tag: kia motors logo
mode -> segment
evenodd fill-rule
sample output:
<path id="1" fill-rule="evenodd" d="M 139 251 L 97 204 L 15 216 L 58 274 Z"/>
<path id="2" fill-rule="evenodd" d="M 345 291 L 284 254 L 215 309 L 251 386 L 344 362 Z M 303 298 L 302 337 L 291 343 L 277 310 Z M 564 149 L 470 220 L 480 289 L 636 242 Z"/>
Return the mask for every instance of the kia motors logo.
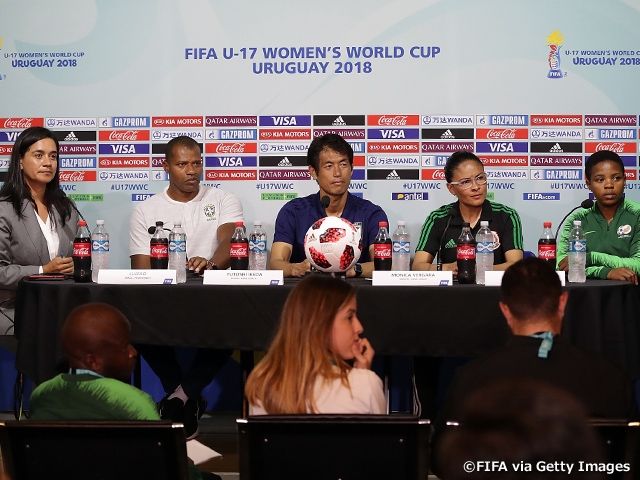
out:
<path id="1" fill-rule="evenodd" d="M 109 141 L 136 141 L 138 132 L 134 130 L 129 130 L 127 131 L 112 131 L 109 136 Z"/>
<path id="2" fill-rule="evenodd" d="M 395 115 L 397 116 L 391 117 L 381 116 L 378 121 L 378 125 L 391 126 L 398 126 L 407 125 L 407 116 Z"/>
<path id="3" fill-rule="evenodd" d="M 17 128 L 22 129 L 31 127 L 32 125 L 33 118 L 23 118 L 19 119 L 7 118 L 4 123 L 4 128 Z"/>
<path id="4" fill-rule="evenodd" d="M 595 150 L 596 152 L 606 150 L 611 151 L 617 153 L 624 153 L 624 143 L 618 142 L 614 142 L 616 143 L 605 144 L 607 143 L 598 143 L 596 146 Z"/>
<path id="5" fill-rule="evenodd" d="M 227 154 L 236 153 L 245 153 L 245 143 L 234 143 L 232 144 L 218 144 L 216 149 L 216 153 L 223 153 Z"/>
<path id="6" fill-rule="evenodd" d="M 487 139 L 516 139 L 516 129 L 512 128 L 513 129 L 490 129 L 487 133 Z"/>

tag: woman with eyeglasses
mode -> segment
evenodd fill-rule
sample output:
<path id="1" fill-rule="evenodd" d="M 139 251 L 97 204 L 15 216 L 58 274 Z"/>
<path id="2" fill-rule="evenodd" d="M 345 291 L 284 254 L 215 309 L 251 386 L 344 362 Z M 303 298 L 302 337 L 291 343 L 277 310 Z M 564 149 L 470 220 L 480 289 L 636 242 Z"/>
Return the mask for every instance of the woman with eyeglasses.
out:
<path id="1" fill-rule="evenodd" d="M 514 209 L 486 199 L 487 189 L 487 178 L 482 162 L 475 154 L 465 151 L 455 153 L 447 160 L 444 170 L 448 191 L 459 200 L 451 204 L 444 205 L 432 212 L 424 222 L 417 245 L 412 270 L 437 270 L 437 265 L 432 263 L 437 255 L 442 255 L 438 260 L 444 270 L 450 270 L 457 276 L 456 251 L 456 242 L 461 233 L 463 222 L 469 222 L 474 237 L 479 229 L 481 220 L 487 220 L 494 237 L 494 270 L 506 270 L 510 265 L 523 258 L 523 242 L 522 227 L 519 215 Z"/>

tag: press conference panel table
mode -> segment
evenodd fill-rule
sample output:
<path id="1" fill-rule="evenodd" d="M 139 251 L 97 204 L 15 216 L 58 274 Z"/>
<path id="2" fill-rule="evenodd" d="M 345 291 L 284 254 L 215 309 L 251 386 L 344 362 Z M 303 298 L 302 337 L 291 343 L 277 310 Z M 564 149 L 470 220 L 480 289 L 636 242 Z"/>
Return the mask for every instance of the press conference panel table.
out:
<path id="1" fill-rule="evenodd" d="M 267 349 L 275 332 L 282 307 L 289 292 L 299 280 L 287 278 L 284 286 L 205 286 L 200 279 L 190 279 L 182 285 L 119 285 L 77 284 L 70 280 L 51 282 L 24 280 L 19 283 L 15 316 L 15 329 L 18 342 L 16 368 L 38 383 L 56 375 L 55 365 L 64 357 L 58 338 L 63 322 L 73 308 L 89 302 L 103 302 L 119 308 L 131 320 L 133 342 L 166 345 L 233 348 L 246 351 Z M 448 287 L 373 287 L 367 279 L 349 279 L 358 289 L 358 315 L 365 328 L 365 334 L 380 355 L 476 356 L 506 342 L 510 333 L 498 306 L 499 288 L 473 285 L 456 285 Z M 626 369 L 631 379 L 640 378 L 640 335 L 637 287 L 625 282 L 588 280 L 584 285 L 571 284 L 565 287 L 570 292 L 563 331 L 575 344 L 600 352 Z"/>

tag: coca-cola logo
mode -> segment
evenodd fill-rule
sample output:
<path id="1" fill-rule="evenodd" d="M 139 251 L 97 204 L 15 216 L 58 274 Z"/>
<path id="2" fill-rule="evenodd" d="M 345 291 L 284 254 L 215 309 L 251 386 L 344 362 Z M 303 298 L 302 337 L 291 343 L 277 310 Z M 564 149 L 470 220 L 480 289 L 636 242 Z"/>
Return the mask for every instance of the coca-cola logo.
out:
<path id="1" fill-rule="evenodd" d="M 4 123 L 4 128 L 17 128 L 22 129 L 31 127 L 32 125 L 33 118 L 23 118 L 19 119 L 7 118 Z"/>
<path id="2" fill-rule="evenodd" d="M 230 248 L 230 257 L 237 258 L 241 258 L 248 257 L 248 245 L 246 244 L 235 244 L 237 245 L 232 244 Z"/>
<path id="3" fill-rule="evenodd" d="M 487 139 L 516 139 L 516 128 L 510 129 L 490 129 L 487 133 Z"/>
<path id="4" fill-rule="evenodd" d="M 618 142 L 614 142 L 616 143 L 609 143 L 611 144 L 603 143 L 598 143 L 595 149 L 596 152 L 606 150 L 618 153 L 624 153 L 624 143 Z"/>
<path id="5" fill-rule="evenodd" d="M 457 259 L 464 260 L 470 260 L 475 258 L 475 252 L 476 250 L 475 245 L 459 245 L 457 248 Z"/>
<path id="6" fill-rule="evenodd" d="M 392 251 L 391 244 L 374 244 L 374 257 L 381 259 L 392 259 Z"/>
<path id="7" fill-rule="evenodd" d="M 59 176 L 59 180 L 63 182 L 77 182 L 84 181 L 85 175 L 85 171 L 74 171 L 72 172 L 60 172 Z"/>
<path id="8" fill-rule="evenodd" d="M 161 258 L 168 257 L 168 245 L 164 244 L 159 244 L 161 245 L 155 245 L 151 246 L 150 251 L 150 256 L 156 258 Z"/>
<path id="9" fill-rule="evenodd" d="M 109 136 L 109 140 L 114 141 L 136 141 L 137 139 L 138 132 L 134 130 L 129 130 L 127 131 L 112 131 Z"/>
<path id="10" fill-rule="evenodd" d="M 245 143 L 234 143 L 232 144 L 219 144 L 216 149 L 216 153 L 245 153 Z"/>
<path id="11" fill-rule="evenodd" d="M 540 245 L 538 248 L 538 257 L 542 259 L 548 260 L 555 259 L 556 257 L 556 247 L 553 245 Z"/>
<path id="12" fill-rule="evenodd" d="M 378 121 L 378 124 L 382 126 L 398 126 L 407 125 L 407 116 L 396 115 L 392 117 L 381 116 Z"/>
<path id="13" fill-rule="evenodd" d="M 73 246 L 73 256 L 80 257 L 89 257 L 90 255 L 91 244 L 89 243 L 74 243 Z"/>

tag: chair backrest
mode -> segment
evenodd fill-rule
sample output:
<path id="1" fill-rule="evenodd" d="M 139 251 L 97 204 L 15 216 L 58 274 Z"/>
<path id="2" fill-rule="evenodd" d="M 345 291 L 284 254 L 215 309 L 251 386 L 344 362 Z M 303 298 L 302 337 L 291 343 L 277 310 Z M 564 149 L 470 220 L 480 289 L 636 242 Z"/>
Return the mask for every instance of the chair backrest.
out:
<path id="1" fill-rule="evenodd" d="M 331 479 L 353 480 L 378 478 L 409 479 L 426 479 L 428 471 L 428 451 L 429 421 L 406 415 L 319 415 L 273 415 L 257 416 L 237 420 L 240 464 L 240 477 L 244 480 L 257 480 L 277 478 L 281 480 L 294 479 L 298 480 Z"/>
<path id="2" fill-rule="evenodd" d="M 26 480 L 47 478 L 68 480 L 96 478 L 120 480 L 126 478 L 152 478 L 156 480 L 187 479 L 186 441 L 182 425 L 163 421 L 7 421 L 0 424 L 0 446 L 7 471 L 13 480 Z"/>
<path id="3" fill-rule="evenodd" d="M 640 423 L 623 420 L 593 419 L 589 421 L 590 426 L 594 429 L 603 443 L 606 461 L 611 464 L 629 464 L 629 471 L 619 471 L 607 476 L 608 478 L 615 479 L 637 478 L 640 467 L 639 454 L 640 444 L 639 440 L 640 430 Z"/>

